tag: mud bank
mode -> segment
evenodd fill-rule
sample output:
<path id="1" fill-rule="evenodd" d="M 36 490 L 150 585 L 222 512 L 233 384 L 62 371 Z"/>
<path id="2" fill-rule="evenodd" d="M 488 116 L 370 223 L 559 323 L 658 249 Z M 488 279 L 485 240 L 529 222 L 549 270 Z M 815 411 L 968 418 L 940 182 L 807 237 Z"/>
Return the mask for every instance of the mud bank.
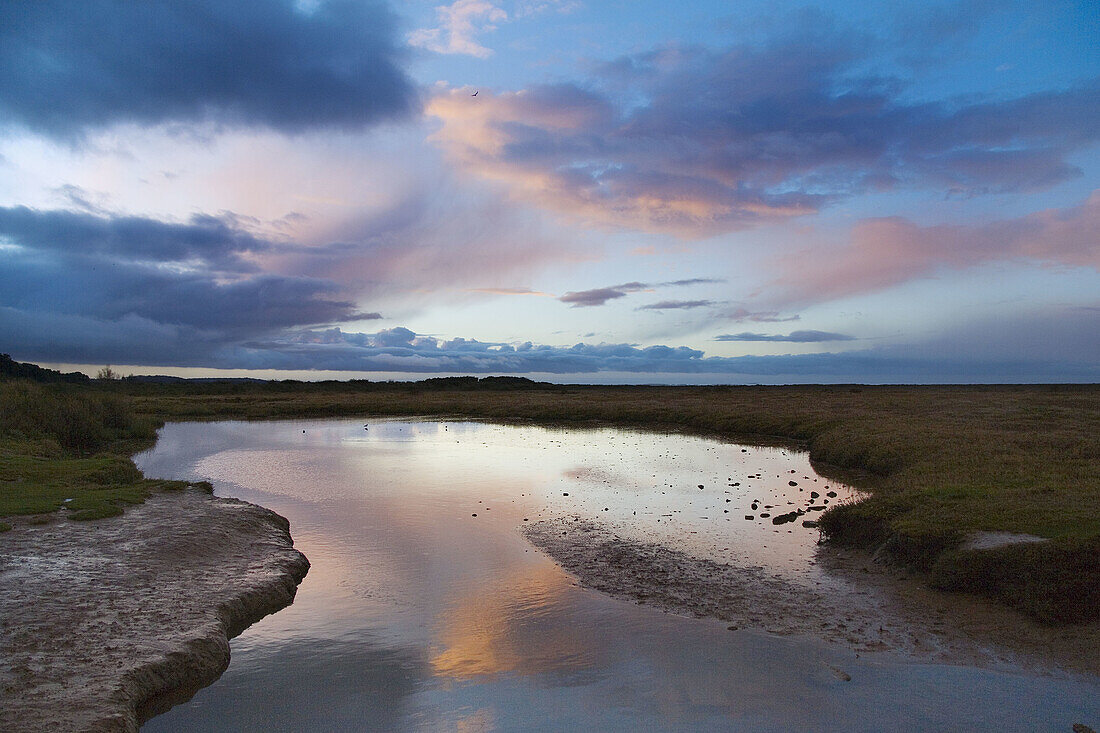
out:
<path id="1" fill-rule="evenodd" d="M 859 653 L 880 652 L 899 654 L 919 661 L 1010 669 L 1100 675 L 1100 623 L 1047 628 L 1013 611 L 972 596 L 934 592 L 903 569 L 877 564 L 868 554 L 821 547 L 814 560 L 826 573 L 827 582 L 807 584 L 749 565 L 695 557 L 660 544 L 633 541 L 619 537 L 611 527 L 579 517 L 564 517 L 534 523 L 524 529 L 527 538 L 579 579 L 582 584 L 605 593 L 680 614 L 729 621 L 731 631 L 753 630 L 782 635 L 807 635 L 848 646 Z"/>
<path id="2" fill-rule="evenodd" d="M 72 522 L 60 516 L 41 526 L 20 523 L 0 537 L 0 730 L 136 731 L 142 721 L 218 678 L 230 662 L 229 640 L 257 620 L 290 604 L 310 563 L 292 546 L 288 521 L 271 511 L 236 500 L 216 498 L 196 489 L 156 495 L 118 517 L 92 522 Z"/>

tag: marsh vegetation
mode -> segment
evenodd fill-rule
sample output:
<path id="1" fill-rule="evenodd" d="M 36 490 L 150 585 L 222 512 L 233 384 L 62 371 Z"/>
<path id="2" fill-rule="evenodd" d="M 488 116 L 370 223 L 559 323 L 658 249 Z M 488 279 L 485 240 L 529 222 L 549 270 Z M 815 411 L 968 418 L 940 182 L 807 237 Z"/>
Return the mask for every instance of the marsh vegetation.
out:
<path id="1" fill-rule="evenodd" d="M 0 384 L 0 482 L 0 515 L 50 511 L 77 493 L 95 506 L 76 505 L 105 515 L 157 486 L 135 474 L 127 456 L 153 441 L 155 427 L 167 420 L 257 420 L 351 416 L 444 416 L 576 426 L 609 425 L 694 434 L 752 443 L 789 441 L 804 447 L 821 470 L 872 490 L 869 499 L 823 513 L 822 528 L 832 542 L 867 549 L 926 573 L 930 583 L 943 589 L 972 591 L 993 597 L 1047 623 L 1100 619 L 1100 385 L 996 386 L 902 386 L 676 387 L 551 385 L 510 378 L 456 378 L 409 383 L 335 382 L 207 382 L 152 383 L 111 379 L 85 385 L 44 385 L 15 380 Z M 1030 534 L 1050 541 L 988 550 L 961 549 L 968 534 L 994 531 Z"/>

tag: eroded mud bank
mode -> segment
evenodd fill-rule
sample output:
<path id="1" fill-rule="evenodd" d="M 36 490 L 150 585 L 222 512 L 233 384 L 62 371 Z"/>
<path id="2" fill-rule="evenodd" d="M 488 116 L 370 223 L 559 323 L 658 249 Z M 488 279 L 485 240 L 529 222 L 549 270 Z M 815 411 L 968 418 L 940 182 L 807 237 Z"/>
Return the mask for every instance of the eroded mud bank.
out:
<path id="1" fill-rule="evenodd" d="M 293 546 L 286 519 L 253 504 L 218 498 L 193 489 L 154 496 L 119 517 L 92 522 L 71 522 L 59 516 L 42 526 L 21 523 L 0 537 L 0 728 L 7 730 L 133 731 L 174 693 L 193 691 L 215 680 L 229 663 L 229 639 L 257 620 L 290 604 L 310 564 Z"/>

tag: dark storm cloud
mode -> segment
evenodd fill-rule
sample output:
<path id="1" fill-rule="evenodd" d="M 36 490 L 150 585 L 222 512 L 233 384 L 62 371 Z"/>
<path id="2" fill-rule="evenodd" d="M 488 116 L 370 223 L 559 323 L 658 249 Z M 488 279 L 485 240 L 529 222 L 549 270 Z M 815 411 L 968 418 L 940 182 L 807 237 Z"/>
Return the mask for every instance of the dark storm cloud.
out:
<path id="1" fill-rule="evenodd" d="M 121 260 L 138 260 L 162 263 L 200 261 L 210 268 L 238 272 L 255 272 L 255 265 L 245 260 L 243 256 L 271 249 L 272 245 L 235 226 L 231 216 L 227 219 L 195 214 L 188 223 L 180 224 L 133 216 L 104 216 L 88 213 L 59 210 L 44 211 L 17 206 L 8 208 L 0 207 L 0 235 L 16 244 L 29 249 Z"/>
<path id="2" fill-rule="evenodd" d="M 219 218 L 198 215 L 185 225 L 137 217 L 105 217 L 79 212 L 35 210 L 17 207 L 0 209 L 0 303 L 4 339 L 17 345 L 39 344 L 34 358 L 56 361 L 109 353 L 104 361 L 125 362 L 177 353 L 174 349 L 147 339 L 172 339 L 192 354 L 186 363 L 242 338 L 253 338 L 290 328 L 381 317 L 376 313 L 359 313 L 354 303 L 341 296 L 340 286 L 326 279 L 263 273 L 248 257 L 291 246 L 262 240 Z"/>
<path id="3" fill-rule="evenodd" d="M 903 187 L 928 187 L 963 196 L 1042 189 L 1080 175 L 1070 156 L 1100 141 L 1100 83 L 1096 79 L 1077 87 L 1016 97 L 912 102 L 900 81 L 869 76 L 861 67 L 866 55 L 865 39 L 837 34 L 804 34 L 757 46 L 737 46 L 726 49 L 667 48 L 632 56 L 599 69 L 570 96 L 557 84 L 552 93 L 540 87 L 487 95 L 474 111 L 456 91 L 433 98 L 428 110 L 444 122 L 436 139 L 459 163 L 486 177 L 513 183 L 513 194 L 578 217 L 640 229 L 699 237 L 816 211 L 831 203 L 864 192 Z"/>
<path id="4" fill-rule="evenodd" d="M 769 342 L 785 342 L 806 343 L 854 340 L 852 336 L 844 334 L 814 330 L 796 330 L 786 335 L 780 334 L 771 335 L 759 333 L 745 332 L 734 334 L 725 334 L 714 337 L 716 341 Z"/>
<path id="5" fill-rule="evenodd" d="M 76 3 L 60 0 L 0 3 L 0 119 L 57 136 L 77 136 L 85 129 L 120 122 L 154 123 L 179 120 L 267 126 L 289 132 L 327 126 L 352 127 L 409 114 L 417 106 L 415 90 L 399 66 L 402 53 L 393 39 L 393 19 L 384 7 L 376 3 L 330 0 L 305 11 L 289 0 L 197 0 L 187 3 L 92 0 Z"/>

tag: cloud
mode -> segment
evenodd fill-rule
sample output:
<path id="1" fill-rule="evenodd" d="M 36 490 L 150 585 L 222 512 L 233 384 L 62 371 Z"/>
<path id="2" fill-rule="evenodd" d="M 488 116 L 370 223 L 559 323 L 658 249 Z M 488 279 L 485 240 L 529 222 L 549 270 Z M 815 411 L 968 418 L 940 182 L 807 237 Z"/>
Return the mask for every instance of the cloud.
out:
<path id="1" fill-rule="evenodd" d="M 544 292 L 532 290 L 528 288 L 471 288 L 466 291 L 470 292 L 495 295 L 530 295 L 542 297 L 554 297 L 553 295 Z"/>
<path id="2" fill-rule="evenodd" d="M 685 347 L 579 343 L 571 346 L 497 343 L 461 338 L 443 340 L 400 327 L 369 333 L 345 332 L 339 329 L 288 329 L 249 339 L 225 339 L 223 334 L 182 324 L 160 323 L 132 314 L 113 320 L 90 316 L 18 310 L 0 305 L 0 343 L 17 358 L 54 362 L 190 366 L 212 368 L 318 370 L 420 374 L 549 374 L 564 375 L 617 375 L 612 381 L 803 382 L 845 383 L 1044 382 L 1100 380 L 1100 307 L 1038 309 L 966 323 L 940 335 L 905 343 L 841 353 L 785 354 L 762 356 L 709 357 L 699 350 Z"/>
<path id="3" fill-rule="evenodd" d="M 777 311 L 751 311 L 743 307 L 738 307 L 727 312 L 719 314 L 722 318 L 730 321 L 739 323 L 748 321 L 753 322 L 765 322 L 767 323 L 796 321 L 800 319 L 800 315 L 783 316 Z"/>
<path id="4" fill-rule="evenodd" d="M 844 334 L 814 330 L 796 330 L 786 335 L 780 334 L 771 335 L 759 333 L 745 332 L 734 334 L 725 334 L 716 336 L 714 340 L 728 342 L 732 341 L 753 342 L 786 342 L 805 343 L 854 340 L 852 336 Z"/>
<path id="5" fill-rule="evenodd" d="M 301 274 L 346 284 L 350 288 L 379 295 L 408 298 L 413 293 L 416 307 L 423 307 L 428 296 L 450 296 L 457 290 L 479 289 L 498 294 L 538 294 L 525 288 L 512 288 L 510 284 L 527 277 L 534 267 L 549 262 L 584 262 L 593 255 L 584 234 L 572 234 L 566 242 L 538 216 L 476 191 L 456 190 L 445 180 L 418 185 L 383 207 L 350 217 L 316 235 L 328 243 L 287 249 L 282 253 L 262 257 L 268 266 L 281 272 Z"/>
<path id="6" fill-rule="evenodd" d="M 629 293 L 649 289 L 647 285 L 637 282 L 576 292 L 568 292 L 557 299 L 562 302 L 570 304 L 574 307 L 584 307 L 601 306 L 610 300 L 624 297 Z"/>
<path id="7" fill-rule="evenodd" d="M 115 260 L 138 260 L 161 263 L 200 264 L 209 269 L 235 273 L 255 272 L 257 268 L 246 257 L 273 248 L 269 242 L 258 239 L 240 228 L 230 215 L 222 218 L 195 214 L 188 223 L 171 223 L 143 217 L 102 215 L 61 210 L 42 211 L 22 206 L 0 208 L 0 235 L 22 247 L 42 252 L 73 252 L 85 257 L 100 257 Z"/>
<path id="8" fill-rule="evenodd" d="M 281 250 L 289 245 L 259 239 L 240 229 L 231 219 L 196 215 L 188 224 L 125 216 L 108 217 L 69 211 L 39 211 L 23 207 L 0 208 L 0 240 L 7 245 L 0 250 L 0 308 L 4 308 L 9 327 L 20 333 L 21 343 L 35 342 L 27 331 L 34 323 L 51 323 L 50 330 L 38 336 L 54 344 L 60 355 L 74 348 L 89 352 L 88 336 L 95 334 L 106 344 L 132 343 L 124 335 L 165 332 L 202 353 L 216 345 L 290 328 L 381 317 L 376 313 L 360 313 L 338 284 L 328 279 L 263 272 L 253 260 L 260 254 Z M 81 336 L 62 323 L 66 317 L 87 325 Z"/>
<path id="9" fill-rule="evenodd" d="M 680 280 L 670 281 L 661 283 L 658 285 L 662 287 L 679 286 L 687 286 L 701 284 L 713 284 L 726 282 L 726 279 L 704 278 L 692 278 Z"/>
<path id="10" fill-rule="evenodd" d="M 709 306 L 713 305 L 713 301 L 707 300 L 701 300 L 681 301 L 669 300 L 638 307 L 636 310 L 660 310 L 683 309 L 691 309 Z"/>
<path id="11" fill-rule="evenodd" d="M 570 304 L 574 307 L 583 307 L 602 306 L 610 300 L 625 297 L 628 293 L 641 292 L 650 292 L 656 288 L 672 287 L 724 282 L 724 280 L 707 278 L 693 278 L 650 284 L 638 282 L 632 282 L 607 287 L 575 292 L 569 292 L 558 298 L 559 301 Z"/>
<path id="12" fill-rule="evenodd" d="M 84 130 L 125 122 L 153 124 L 171 121 L 211 121 L 234 125 L 265 126 L 292 133 L 318 127 L 350 128 L 409 115 L 419 107 L 415 88 L 400 67 L 403 54 L 392 38 L 394 21 L 383 5 L 345 0 L 329 0 L 307 10 L 290 0 L 224 2 L 204 0 L 182 4 L 91 0 L 76 7 L 59 0 L 0 4 L 0 115 L 9 122 L 62 138 L 79 138 Z"/>
<path id="13" fill-rule="evenodd" d="M 613 374 L 618 381 L 802 382 L 851 383 L 1094 381 L 1100 378 L 1100 308 L 1061 308 L 1039 309 L 967 323 L 937 336 L 911 342 L 841 353 L 783 354 L 763 356 L 707 357 L 703 351 L 686 347 L 580 343 L 570 346 L 497 343 L 461 338 L 443 340 L 400 327 L 369 333 L 344 332 L 338 328 L 291 330 L 261 338 L 225 342 L 191 327 L 157 323 L 131 315 L 115 321 L 32 312 L 16 318 L 11 309 L 0 306 L 0 342 L 18 345 L 10 351 L 18 358 L 85 363 L 168 364 L 222 368 L 322 370 L 419 374 L 539 374 L 578 375 Z"/>
<path id="14" fill-rule="evenodd" d="M 1034 191 L 1080 175 L 1069 156 L 1100 141 L 1100 87 L 1096 81 L 1078 87 L 1005 99 L 908 102 L 901 82 L 866 75 L 861 38 L 807 34 L 759 46 L 736 46 L 725 49 L 666 48 L 622 58 L 598 68 L 584 82 L 543 85 L 496 93 L 486 89 L 473 101 L 467 89 L 442 89 L 432 96 L 425 109 L 443 123 L 432 139 L 466 172 L 499 183 L 513 197 L 585 222 L 696 238 L 812 213 L 856 194 L 907 187 L 945 190 L 959 196 Z"/>
<path id="15" fill-rule="evenodd" d="M 932 276 L 942 269 L 963 269 L 994 261 L 1021 261 L 1100 269 L 1100 189 L 1080 204 L 1062 209 L 1047 209 L 1026 216 L 979 225 L 950 225 L 922 226 L 898 217 L 863 220 L 854 227 L 849 244 L 839 250 L 814 248 L 774 261 L 773 266 L 781 273 L 765 290 L 766 299 L 787 304 L 820 302 L 883 289 L 918 278 Z"/>
<path id="16" fill-rule="evenodd" d="M 486 59 L 493 54 L 492 50 L 478 43 L 476 39 L 479 35 L 496 30 L 496 24 L 508 20 L 507 12 L 487 0 L 457 0 L 449 6 L 439 6 L 435 8 L 440 27 L 418 29 L 409 34 L 408 41 L 410 45 L 443 54 L 463 54 Z"/>

